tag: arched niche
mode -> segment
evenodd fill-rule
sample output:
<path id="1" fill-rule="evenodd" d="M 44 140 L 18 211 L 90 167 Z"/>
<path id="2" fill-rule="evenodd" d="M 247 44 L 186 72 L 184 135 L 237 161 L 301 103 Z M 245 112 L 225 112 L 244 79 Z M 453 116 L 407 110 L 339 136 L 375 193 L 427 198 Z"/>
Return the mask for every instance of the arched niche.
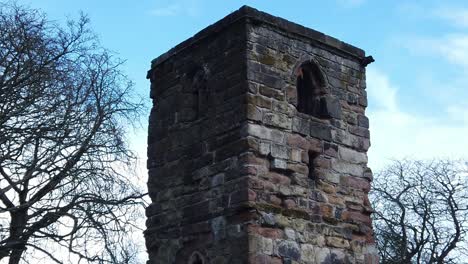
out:
<path id="1" fill-rule="evenodd" d="M 300 64 L 296 69 L 297 110 L 302 113 L 323 119 L 334 118 L 341 118 L 341 107 L 338 99 L 331 95 L 328 88 L 326 79 L 318 64 L 314 60 L 310 59 Z"/>
<path id="2" fill-rule="evenodd" d="M 186 264 L 206 264 L 205 260 L 203 256 L 200 252 L 196 251 L 194 252 L 193 252 L 189 259 L 188 263 Z"/>
<path id="3" fill-rule="evenodd" d="M 191 122 L 201 117 L 205 112 L 208 102 L 209 97 L 207 91 L 207 72 L 205 68 L 194 63 L 194 65 L 188 70 L 186 74 L 183 75 L 181 83 L 183 87 L 182 94 L 182 98 L 178 101 L 180 102 L 179 119 L 182 122 Z"/>

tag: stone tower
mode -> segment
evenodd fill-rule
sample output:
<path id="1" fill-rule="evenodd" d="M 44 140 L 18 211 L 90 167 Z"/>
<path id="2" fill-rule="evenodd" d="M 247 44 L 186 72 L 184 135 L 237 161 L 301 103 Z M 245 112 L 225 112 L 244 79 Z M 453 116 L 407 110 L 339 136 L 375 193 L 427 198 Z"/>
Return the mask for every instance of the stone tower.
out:
<path id="1" fill-rule="evenodd" d="M 369 147 L 369 122 L 365 114 L 366 100 L 365 66 L 374 60 L 365 56 L 364 51 L 324 34 L 248 7 L 242 7 L 154 60 L 148 73 L 151 84 L 151 95 L 153 106 L 150 117 L 148 144 L 149 193 L 153 203 L 147 208 L 147 228 L 145 235 L 150 264 L 160 263 L 164 264 L 283 263 L 378 263 L 370 215 L 372 211 L 368 198 L 372 174 L 367 165 L 367 151 Z"/>

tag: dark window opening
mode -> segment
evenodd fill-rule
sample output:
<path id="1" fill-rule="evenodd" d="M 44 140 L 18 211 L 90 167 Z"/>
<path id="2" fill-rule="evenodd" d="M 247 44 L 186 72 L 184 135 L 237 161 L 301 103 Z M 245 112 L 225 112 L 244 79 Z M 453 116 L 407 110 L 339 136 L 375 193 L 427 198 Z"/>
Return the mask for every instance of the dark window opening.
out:
<path id="1" fill-rule="evenodd" d="M 205 264 L 204 260 L 200 253 L 196 252 L 191 255 L 193 256 L 191 256 L 188 264 Z"/>
<path id="2" fill-rule="evenodd" d="M 310 151 L 308 153 L 309 162 L 308 165 L 308 177 L 311 181 L 311 182 L 315 184 L 318 178 L 316 174 L 316 170 L 315 161 L 317 157 L 319 157 L 320 154 L 316 152 Z"/>
<path id="3" fill-rule="evenodd" d="M 319 68 L 316 64 L 311 62 L 307 62 L 300 67 L 297 72 L 297 110 L 300 112 L 318 117 L 322 117 L 322 106 L 323 102 L 322 98 L 326 93 L 324 88 L 325 84 L 324 78 Z"/>
<path id="4" fill-rule="evenodd" d="M 200 116 L 206 113 L 206 111 L 210 104 L 210 95 L 207 90 L 207 78 L 204 70 L 200 69 L 195 75 L 193 78 L 193 80 L 192 84 L 196 99 L 196 102 L 194 107 L 194 111 L 196 111 L 198 115 L 199 116 Z"/>

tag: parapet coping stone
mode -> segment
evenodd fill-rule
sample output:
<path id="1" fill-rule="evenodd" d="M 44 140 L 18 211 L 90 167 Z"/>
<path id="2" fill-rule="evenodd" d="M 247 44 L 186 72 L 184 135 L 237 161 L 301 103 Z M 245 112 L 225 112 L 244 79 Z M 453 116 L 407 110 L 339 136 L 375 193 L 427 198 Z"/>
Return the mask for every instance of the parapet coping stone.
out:
<path id="1" fill-rule="evenodd" d="M 222 19 L 203 29 L 188 39 L 180 43 L 165 53 L 164 53 L 151 61 L 151 69 L 162 63 L 171 57 L 185 49 L 190 47 L 201 40 L 212 35 L 220 32 L 230 25 L 244 18 L 247 18 L 253 21 L 264 23 L 282 30 L 286 32 L 296 34 L 315 41 L 321 46 L 339 51 L 361 62 L 365 55 L 365 51 L 361 49 L 330 36 L 323 33 L 279 17 L 274 16 L 246 5 L 233 12 Z"/>

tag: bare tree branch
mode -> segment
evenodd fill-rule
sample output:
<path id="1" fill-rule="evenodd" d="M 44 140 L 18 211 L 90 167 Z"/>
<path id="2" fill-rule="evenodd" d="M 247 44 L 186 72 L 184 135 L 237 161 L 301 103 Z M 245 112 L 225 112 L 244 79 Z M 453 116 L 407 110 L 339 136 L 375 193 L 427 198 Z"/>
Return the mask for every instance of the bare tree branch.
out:
<path id="1" fill-rule="evenodd" d="M 380 255 L 382 263 L 388 264 L 405 263 L 460 263 L 467 248 L 466 234 L 468 230 L 468 184 L 467 163 L 447 160 L 421 161 L 401 160 L 394 163 L 375 176 L 373 190 L 371 194 L 375 207 L 374 222 Z"/>
<path id="2" fill-rule="evenodd" d="M 133 85 L 121 71 L 122 61 L 100 46 L 96 37 L 89 28 L 89 20 L 83 15 L 76 21 L 69 21 L 64 28 L 50 21 L 42 12 L 11 3 L 1 3 L 0 8 L 0 202 L 0 261 L 8 259 L 10 264 L 14 264 L 41 256 L 58 263 L 96 262 L 101 263 L 131 263 L 135 248 L 130 245 L 130 231 L 139 227 L 133 223 L 143 208 L 143 195 L 135 183 L 131 169 L 136 157 L 129 149 L 126 139 L 126 129 L 141 115 L 142 105 L 133 95 Z M 68 258 L 54 254 L 57 249 L 66 250 Z"/>

